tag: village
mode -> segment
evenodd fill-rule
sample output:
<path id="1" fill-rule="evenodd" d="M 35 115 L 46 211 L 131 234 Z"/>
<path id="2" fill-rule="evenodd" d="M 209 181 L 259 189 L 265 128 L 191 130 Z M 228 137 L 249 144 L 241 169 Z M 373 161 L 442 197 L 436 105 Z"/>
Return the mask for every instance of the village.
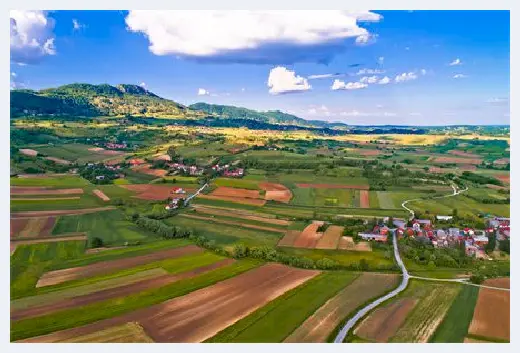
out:
<path id="1" fill-rule="evenodd" d="M 497 242 L 504 240 L 509 240 L 510 234 L 510 219 L 502 217 L 491 217 L 486 218 L 487 228 L 482 230 L 467 227 L 463 228 L 448 227 L 448 228 L 437 227 L 428 219 L 414 219 L 408 222 L 402 219 L 385 217 L 382 223 L 376 224 L 371 231 L 357 233 L 360 238 L 367 241 L 373 241 L 387 243 L 388 237 L 395 233 L 400 240 L 406 237 L 413 238 L 421 238 L 427 240 L 435 248 L 439 248 L 458 247 L 463 241 L 466 255 L 472 257 L 483 259 L 490 259 L 485 250 L 491 236 L 495 236 Z M 436 216 L 436 221 L 448 221 L 452 220 L 452 216 L 441 216 Z"/>

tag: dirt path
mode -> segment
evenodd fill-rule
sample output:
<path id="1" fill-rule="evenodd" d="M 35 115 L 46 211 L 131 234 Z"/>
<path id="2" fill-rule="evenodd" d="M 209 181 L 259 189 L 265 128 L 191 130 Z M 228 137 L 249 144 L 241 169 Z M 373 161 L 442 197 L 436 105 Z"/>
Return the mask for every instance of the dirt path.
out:
<path id="1" fill-rule="evenodd" d="M 94 189 L 96 190 L 93 190 L 93 194 L 99 198 L 104 201 L 110 201 L 110 198 L 102 191 L 98 189 Z"/>
<path id="2" fill-rule="evenodd" d="M 98 212 L 117 209 L 113 206 L 107 206 L 105 207 L 91 208 L 83 209 L 57 210 L 30 211 L 12 212 L 10 217 L 14 219 L 21 218 L 41 217 L 50 216 L 73 215 L 93 213 Z"/>
<path id="3" fill-rule="evenodd" d="M 65 269 L 47 272 L 40 278 L 36 286 L 39 287 L 53 285 L 73 280 L 90 277 L 101 274 L 113 272 L 120 270 L 137 266 L 151 262 L 178 257 L 190 254 L 200 253 L 204 250 L 194 245 L 190 245 L 182 247 L 163 250 L 143 255 L 115 260 L 109 261 L 103 261 L 80 267 L 69 268 Z"/>
<path id="4" fill-rule="evenodd" d="M 296 287 L 319 274 L 319 271 L 297 269 L 278 264 L 267 264 L 210 286 L 147 308 L 137 310 L 133 312 L 106 320 L 102 320 L 85 326 L 56 332 L 51 334 L 27 339 L 19 342 L 53 342 L 91 333 L 129 322 L 139 322 L 149 336 L 156 342 L 201 342 L 209 338 L 287 291 Z"/>
<path id="5" fill-rule="evenodd" d="M 187 218 L 197 219 L 202 220 L 207 220 L 216 223 L 224 224 L 229 225 L 235 225 L 246 228 L 256 229 L 285 234 L 283 233 L 287 232 L 283 229 L 274 228 L 243 223 L 215 218 L 200 216 L 193 215 L 189 214 L 181 214 L 180 216 Z"/>
<path id="6" fill-rule="evenodd" d="M 203 273 L 211 271 L 215 269 L 229 265 L 236 260 L 231 259 L 225 259 L 215 263 L 197 268 L 193 270 L 178 274 L 172 275 L 168 274 L 153 278 L 146 279 L 135 283 L 124 285 L 113 288 L 102 290 L 92 293 L 71 298 L 67 298 L 55 303 L 18 310 L 11 313 L 11 320 L 17 320 L 44 315 L 63 310 L 86 305 L 97 302 L 119 297 L 124 297 L 142 291 L 161 287 L 180 280 L 191 278 Z"/>

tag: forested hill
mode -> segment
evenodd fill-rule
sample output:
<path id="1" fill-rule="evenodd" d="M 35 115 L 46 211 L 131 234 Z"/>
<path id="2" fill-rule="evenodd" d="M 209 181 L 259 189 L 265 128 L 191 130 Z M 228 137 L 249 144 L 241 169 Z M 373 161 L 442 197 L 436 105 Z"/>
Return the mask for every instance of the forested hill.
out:
<path id="1" fill-rule="evenodd" d="M 280 111 L 269 111 L 261 112 L 241 107 L 203 103 L 196 103 L 189 106 L 189 108 L 197 111 L 204 112 L 215 117 L 237 119 L 243 119 L 254 120 L 271 124 L 295 125 L 304 126 L 315 126 L 306 120 L 290 114 L 284 113 Z"/>
<path id="2" fill-rule="evenodd" d="M 126 115 L 150 117 L 183 118 L 203 118 L 205 114 L 190 109 L 178 103 L 160 97 L 138 85 L 122 84 L 115 86 L 104 84 L 99 85 L 83 84 L 70 84 L 54 88 L 44 89 L 39 91 L 27 90 L 11 90 L 11 117 L 36 114 L 37 115 L 66 115 L 91 117 L 96 116 L 111 116 Z"/>

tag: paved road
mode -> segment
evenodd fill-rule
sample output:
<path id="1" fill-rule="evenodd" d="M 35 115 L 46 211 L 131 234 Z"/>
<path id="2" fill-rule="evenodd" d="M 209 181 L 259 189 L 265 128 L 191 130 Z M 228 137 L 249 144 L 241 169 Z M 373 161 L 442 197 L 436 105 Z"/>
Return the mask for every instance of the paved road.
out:
<path id="1" fill-rule="evenodd" d="M 190 200 L 198 195 L 204 188 L 208 186 L 208 183 L 206 183 L 193 194 L 186 198 L 185 203 L 188 204 Z"/>
<path id="2" fill-rule="evenodd" d="M 402 272 L 402 282 L 396 289 L 382 297 L 379 298 L 369 304 L 360 310 L 350 319 L 347 322 L 339 332 L 334 341 L 334 343 L 342 343 L 350 330 L 355 326 L 357 322 L 373 309 L 390 298 L 394 297 L 406 288 L 411 277 L 408 272 L 400 256 L 398 247 L 396 234 L 394 232 L 393 237 L 393 246 L 395 259 Z M 419 198 L 406 200 L 402 203 L 402 207 L 410 213 L 410 221 L 414 218 L 415 214 L 413 210 L 407 207 L 406 204 L 411 201 L 422 200 Z M 453 193 L 451 194 L 435 197 L 436 198 L 450 197 L 455 196 L 467 190 L 468 188 L 461 190 L 456 188 L 455 185 L 451 185 L 453 189 Z M 457 282 L 469 284 L 459 279 Z M 413 277 L 419 279 L 425 279 L 427 278 Z M 438 280 L 429 278 L 426 280 Z"/>
<path id="3" fill-rule="evenodd" d="M 352 318 L 348 320 L 344 327 L 339 332 L 334 341 L 334 343 L 342 343 L 350 330 L 354 327 L 357 322 L 362 318 L 370 311 L 385 301 L 395 296 L 401 292 L 407 287 L 409 279 L 409 275 L 407 270 L 404 265 L 400 257 L 397 244 L 397 238 L 394 233 L 393 238 L 394 255 L 397 263 L 401 270 L 403 275 L 401 284 L 395 289 L 391 292 L 382 297 L 377 299 L 357 312 Z"/>

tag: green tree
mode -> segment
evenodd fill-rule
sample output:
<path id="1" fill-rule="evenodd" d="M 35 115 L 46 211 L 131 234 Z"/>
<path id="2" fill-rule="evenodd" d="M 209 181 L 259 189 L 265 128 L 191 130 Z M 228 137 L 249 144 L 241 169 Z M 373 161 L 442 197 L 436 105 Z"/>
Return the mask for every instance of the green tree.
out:
<path id="1" fill-rule="evenodd" d="M 103 241 L 102 239 L 98 237 L 94 237 L 91 244 L 93 248 L 98 248 L 103 247 Z"/>

